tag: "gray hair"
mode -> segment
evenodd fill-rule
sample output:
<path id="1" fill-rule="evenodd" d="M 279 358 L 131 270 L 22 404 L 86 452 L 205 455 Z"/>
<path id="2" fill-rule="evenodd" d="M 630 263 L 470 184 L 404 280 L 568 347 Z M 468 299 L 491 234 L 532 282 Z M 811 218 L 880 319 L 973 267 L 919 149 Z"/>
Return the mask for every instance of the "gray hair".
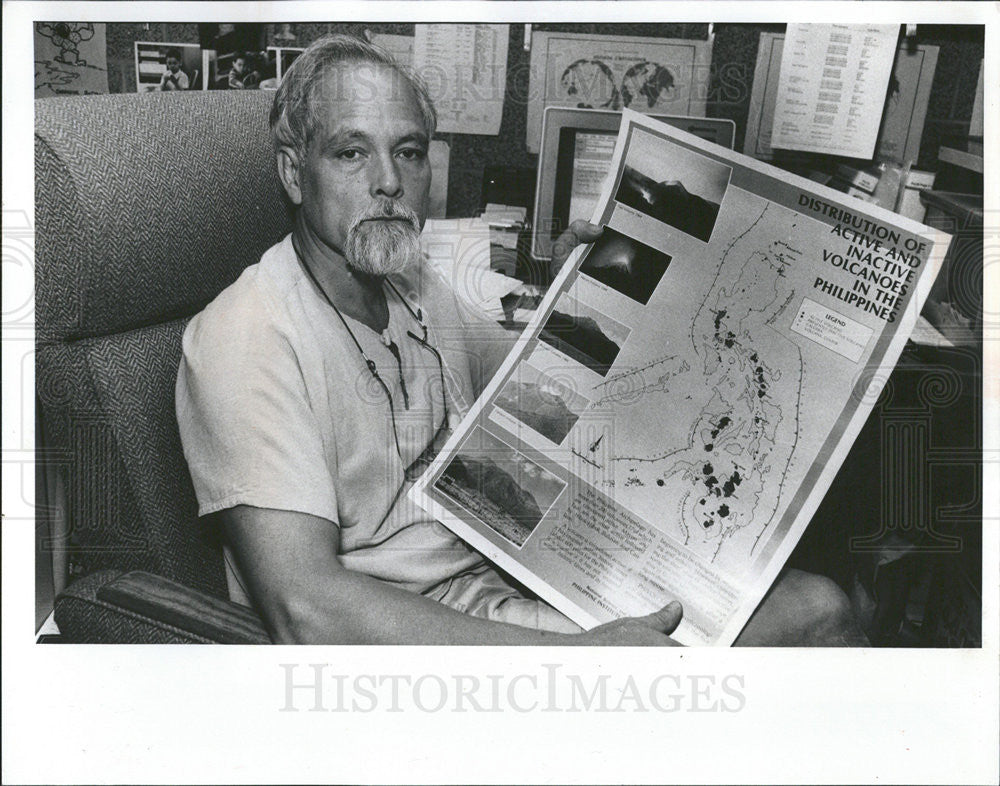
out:
<path id="1" fill-rule="evenodd" d="M 426 87 L 418 75 L 409 68 L 401 65 L 384 49 L 352 36 L 341 34 L 333 34 L 322 37 L 310 45 L 293 63 L 283 76 L 270 111 L 270 123 L 272 139 L 276 148 L 284 146 L 292 147 L 300 156 L 304 156 L 318 123 L 318 105 L 324 102 L 317 93 L 321 87 L 325 90 L 331 89 L 324 81 L 325 76 L 340 65 L 367 63 L 387 66 L 395 70 L 412 89 L 429 139 L 436 128 L 436 112 Z M 345 94 L 353 86 L 337 83 L 329 97 L 336 99 L 340 90 Z"/>

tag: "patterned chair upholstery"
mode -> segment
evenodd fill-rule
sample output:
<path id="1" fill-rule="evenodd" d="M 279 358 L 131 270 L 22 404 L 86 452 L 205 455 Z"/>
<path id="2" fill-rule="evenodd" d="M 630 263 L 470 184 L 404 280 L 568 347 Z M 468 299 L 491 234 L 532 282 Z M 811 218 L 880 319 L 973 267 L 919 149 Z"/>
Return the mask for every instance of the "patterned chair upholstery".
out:
<path id="1" fill-rule="evenodd" d="M 220 543 L 198 520 L 193 489 L 182 454 L 174 409 L 174 387 L 185 323 L 290 228 L 290 219 L 276 175 L 267 126 L 271 93 L 233 91 L 50 98 L 35 102 L 36 222 L 36 396 L 40 417 L 38 458 L 48 472 L 58 472 L 65 489 L 68 535 L 51 546 L 70 550 L 77 580 L 56 600 L 56 621 L 67 640 L 92 642 L 269 641 L 258 617 L 227 600 Z"/>

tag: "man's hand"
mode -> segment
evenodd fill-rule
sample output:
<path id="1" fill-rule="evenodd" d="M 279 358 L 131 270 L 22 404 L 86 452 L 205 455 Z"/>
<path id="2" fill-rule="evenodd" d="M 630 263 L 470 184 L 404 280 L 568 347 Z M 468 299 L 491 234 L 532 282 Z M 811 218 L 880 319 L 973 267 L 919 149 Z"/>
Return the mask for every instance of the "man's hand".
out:
<path id="1" fill-rule="evenodd" d="M 604 228 L 582 220 L 576 220 L 553 242 L 552 249 L 553 258 L 550 267 L 550 273 L 553 277 L 557 274 L 568 257 L 576 246 L 593 242 L 600 237 Z"/>
<path id="2" fill-rule="evenodd" d="M 576 644 L 587 646 L 681 646 L 668 636 L 679 626 L 683 612 L 680 602 L 672 601 L 660 610 L 642 617 L 626 617 L 596 627 L 582 634 L 578 634 Z"/>

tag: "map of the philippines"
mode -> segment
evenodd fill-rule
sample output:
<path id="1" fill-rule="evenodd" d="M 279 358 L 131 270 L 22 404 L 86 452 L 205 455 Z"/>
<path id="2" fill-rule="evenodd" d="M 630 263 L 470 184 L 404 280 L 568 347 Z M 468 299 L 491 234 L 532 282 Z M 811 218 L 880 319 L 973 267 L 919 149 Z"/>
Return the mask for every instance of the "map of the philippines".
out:
<path id="1" fill-rule="evenodd" d="M 615 454 L 615 499 L 629 507 L 632 497 L 659 500 L 658 511 L 668 531 L 688 547 L 722 568 L 739 573 L 756 551 L 786 499 L 788 474 L 798 445 L 804 363 L 800 346 L 771 326 L 792 306 L 793 292 L 785 273 L 802 255 L 790 241 L 773 238 L 792 235 L 791 212 L 767 204 L 721 252 L 713 282 L 690 324 L 689 340 L 695 362 L 674 366 L 677 373 L 657 389 L 690 406 L 678 406 L 674 418 L 694 411 L 694 417 L 674 430 L 676 445 L 665 445 L 662 451 L 633 455 Z"/>

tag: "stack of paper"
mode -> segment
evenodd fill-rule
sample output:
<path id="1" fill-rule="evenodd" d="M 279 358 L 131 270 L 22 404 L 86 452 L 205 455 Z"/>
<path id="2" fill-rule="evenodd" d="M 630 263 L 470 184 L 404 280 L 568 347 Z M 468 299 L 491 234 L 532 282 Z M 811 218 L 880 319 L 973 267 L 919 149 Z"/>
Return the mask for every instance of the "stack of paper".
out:
<path id="1" fill-rule="evenodd" d="M 489 224 L 481 218 L 459 219 L 427 219 L 421 238 L 421 246 L 430 265 L 445 278 L 460 298 L 499 321 L 505 317 L 500 299 L 516 290 L 522 285 L 520 281 L 491 270 L 490 253 L 491 234 Z"/>

